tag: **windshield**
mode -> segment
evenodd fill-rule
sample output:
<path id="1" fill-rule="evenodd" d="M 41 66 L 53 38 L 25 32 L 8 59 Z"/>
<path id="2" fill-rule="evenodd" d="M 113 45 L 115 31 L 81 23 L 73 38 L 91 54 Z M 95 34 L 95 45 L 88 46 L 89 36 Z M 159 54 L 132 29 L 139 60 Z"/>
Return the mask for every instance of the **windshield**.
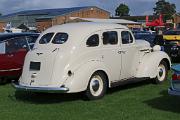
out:
<path id="1" fill-rule="evenodd" d="M 62 44 L 66 42 L 68 38 L 68 34 L 66 33 L 57 33 L 52 41 L 53 44 Z"/>
<path id="2" fill-rule="evenodd" d="M 163 34 L 166 35 L 180 35 L 180 31 L 167 31 Z"/>
<path id="3" fill-rule="evenodd" d="M 55 33 L 48 33 L 44 35 L 43 35 L 39 41 L 39 44 L 46 44 L 50 42 L 54 34 Z"/>
<path id="4" fill-rule="evenodd" d="M 15 38 L 9 39 L 5 41 L 5 49 L 6 53 L 10 53 L 15 52 L 20 50 L 27 51 L 29 50 L 29 47 L 25 37 L 19 37 Z"/>
<path id="5" fill-rule="evenodd" d="M 12 53 L 20 51 L 28 51 L 29 50 L 29 46 L 27 41 L 25 37 L 23 36 L 21 37 L 19 37 L 8 39 L 2 42 L 0 42 L 0 54 Z"/>

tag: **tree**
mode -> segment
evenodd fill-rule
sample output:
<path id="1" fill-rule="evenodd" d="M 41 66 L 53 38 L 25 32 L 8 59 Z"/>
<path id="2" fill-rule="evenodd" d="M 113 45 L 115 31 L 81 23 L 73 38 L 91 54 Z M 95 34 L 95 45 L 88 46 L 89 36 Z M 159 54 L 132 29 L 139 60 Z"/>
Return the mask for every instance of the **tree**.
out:
<path id="1" fill-rule="evenodd" d="M 172 19 L 173 16 L 176 12 L 176 5 L 174 4 L 169 3 L 171 2 L 166 2 L 166 0 L 158 0 L 156 3 L 156 5 L 154 9 L 153 7 L 154 11 L 154 15 L 158 15 L 162 14 L 164 17 L 164 21 Z"/>
<path id="2" fill-rule="evenodd" d="M 115 15 L 118 16 L 129 16 L 129 12 L 130 10 L 128 6 L 126 5 L 121 3 L 116 9 L 115 11 Z"/>

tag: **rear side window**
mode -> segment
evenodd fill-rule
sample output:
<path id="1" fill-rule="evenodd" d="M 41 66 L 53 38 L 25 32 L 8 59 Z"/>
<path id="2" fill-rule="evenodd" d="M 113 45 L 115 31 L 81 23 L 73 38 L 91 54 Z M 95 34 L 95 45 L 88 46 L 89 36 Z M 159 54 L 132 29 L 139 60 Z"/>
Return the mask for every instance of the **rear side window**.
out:
<path id="1" fill-rule="evenodd" d="M 90 36 L 87 41 L 86 43 L 87 47 L 94 47 L 99 45 L 99 35 L 97 34 Z"/>
<path id="2" fill-rule="evenodd" d="M 68 34 L 66 33 L 57 33 L 52 41 L 53 44 L 61 44 L 65 43 L 68 39 Z"/>
<path id="3" fill-rule="evenodd" d="M 109 32 L 104 32 L 103 35 L 103 44 L 105 45 L 109 44 L 113 45 L 118 43 L 118 35 L 116 31 L 107 31 Z"/>
<path id="4" fill-rule="evenodd" d="M 128 44 L 133 42 L 133 38 L 130 32 L 126 31 L 123 31 L 121 32 L 122 44 Z"/>
<path id="5" fill-rule="evenodd" d="M 43 35 L 39 41 L 39 44 L 46 44 L 50 42 L 54 34 L 55 33 L 48 33 L 44 35 Z"/>

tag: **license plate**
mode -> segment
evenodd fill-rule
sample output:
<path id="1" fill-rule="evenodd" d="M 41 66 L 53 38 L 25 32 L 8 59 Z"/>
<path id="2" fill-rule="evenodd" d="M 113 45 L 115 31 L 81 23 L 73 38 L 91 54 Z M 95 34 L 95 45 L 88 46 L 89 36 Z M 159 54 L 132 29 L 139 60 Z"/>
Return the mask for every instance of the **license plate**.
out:
<path id="1" fill-rule="evenodd" d="M 30 70 L 40 70 L 41 64 L 40 62 L 30 62 Z"/>

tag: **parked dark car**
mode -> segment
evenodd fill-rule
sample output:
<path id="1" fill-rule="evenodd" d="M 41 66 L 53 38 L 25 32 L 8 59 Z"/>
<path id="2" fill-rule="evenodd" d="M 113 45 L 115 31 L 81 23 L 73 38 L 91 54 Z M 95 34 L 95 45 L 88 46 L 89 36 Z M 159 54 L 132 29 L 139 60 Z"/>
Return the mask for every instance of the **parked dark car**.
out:
<path id="1" fill-rule="evenodd" d="M 164 32 L 163 36 L 164 44 L 165 51 L 169 54 L 172 59 L 176 60 L 180 59 L 180 30 L 171 30 Z"/>
<path id="2" fill-rule="evenodd" d="M 151 46 L 151 47 L 155 45 L 154 42 L 155 37 L 156 35 L 151 33 L 148 31 L 132 31 L 136 40 L 145 40 L 149 42 Z"/>
<path id="3" fill-rule="evenodd" d="M 0 34 L 0 82 L 1 84 L 5 82 L 10 78 L 17 79 L 20 77 L 22 70 L 23 65 L 24 63 L 24 59 L 27 52 L 32 49 L 35 42 L 39 35 L 40 34 L 34 33 L 3 33 L 5 34 Z"/>

